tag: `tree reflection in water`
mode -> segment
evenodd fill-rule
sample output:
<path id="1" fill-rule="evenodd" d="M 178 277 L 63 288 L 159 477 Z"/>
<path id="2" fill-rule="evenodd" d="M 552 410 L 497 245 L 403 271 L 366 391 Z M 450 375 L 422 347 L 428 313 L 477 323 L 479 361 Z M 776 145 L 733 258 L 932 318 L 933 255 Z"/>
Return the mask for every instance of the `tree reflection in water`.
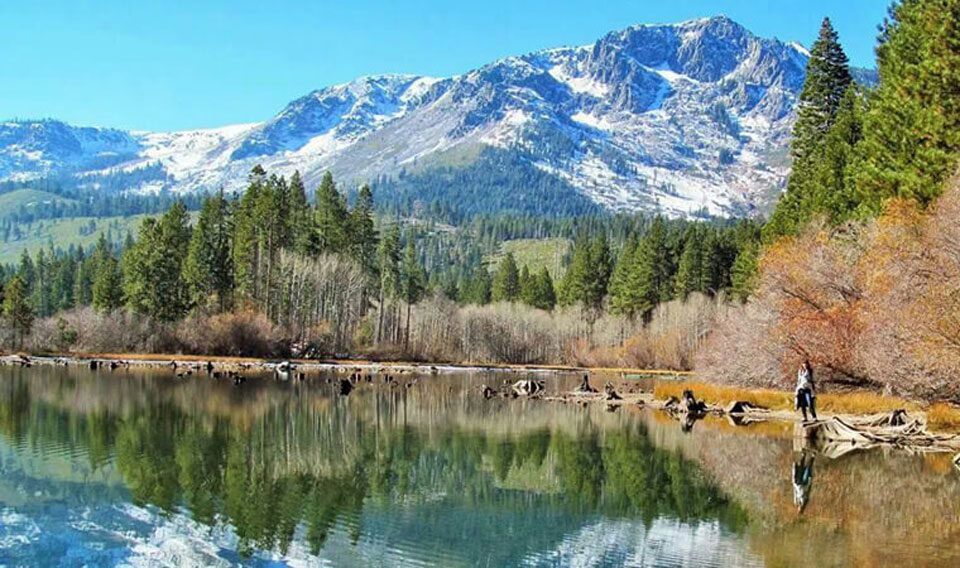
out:
<path id="1" fill-rule="evenodd" d="M 286 552 L 301 531 L 311 553 L 320 553 L 332 532 L 341 526 L 354 544 L 364 535 L 365 509 L 391 510 L 418 503 L 429 509 L 440 501 L 450 510 L 470 509 L 470 518 L 454 520 L 445 512 L 418 521 L 425 532 L 451 530 L 450 523 L 461 523 L 459 546 L 469 548 L 471 531 L 499 531 L 495 521 L 507 512 L 532 527 L 545 517 L 555 519 L 556 540 L 577 519 L 602 517 L 641 519 L 649 526 L 658 517 L 683 521 L 716 520 L 733 532 L 745 526 L 746 514 L 708 482 L 697 464 L 653 445 L 641 420 L 618 418 L 613 428 L 597 423 L 579 409 L 559 408 L 538 424 L 518 423 L 515 428 L 490 428 L 492 411 L 500 423 L 522 409 L 495 406 L 510 403 L 494 401 L 475 407 L 472 398 L 443 389 L 424 389 L 416 395 L 386 389 L 338 398 L 321 388 L 273 387 L 238 396 L 220 385 L 197 386 L 185 396 L 157 379 L 144 382 L 145 394 L 86 383 L 115 380 L 48 373 L 42 376 L 7 378 L 0 386 L 0 429 L 13 442 L 26 438 L 83 448 L 94 469 L 115 466 L 136 505 L 153 505 L 169 515 L 183 511 L 205 526 L 231 525 L 238 538 L 238 551 L 245 556 L 260 550 Z M 199 407 L 218 396 L 228 401 L 217 411 Z M 523 554 L 509 548 L 523 546 L 504 542 L 505 554 Z"/>

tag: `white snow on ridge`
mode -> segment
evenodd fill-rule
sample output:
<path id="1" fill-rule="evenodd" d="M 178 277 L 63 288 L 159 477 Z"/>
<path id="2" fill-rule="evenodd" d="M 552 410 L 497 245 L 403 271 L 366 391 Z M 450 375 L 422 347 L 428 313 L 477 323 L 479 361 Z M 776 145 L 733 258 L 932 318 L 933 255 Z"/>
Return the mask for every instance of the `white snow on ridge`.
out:
<path id="1" fill-rule="evenodd" d="M 568 86 L 573 92 L 587 94 L 598 98 L 602 98 L 608 95 L 610 90 L 609 86 L 588 77 L 579 77 L 571 76 L 562 64 L 549 68 L 548 73 L 558 81 Z"/>

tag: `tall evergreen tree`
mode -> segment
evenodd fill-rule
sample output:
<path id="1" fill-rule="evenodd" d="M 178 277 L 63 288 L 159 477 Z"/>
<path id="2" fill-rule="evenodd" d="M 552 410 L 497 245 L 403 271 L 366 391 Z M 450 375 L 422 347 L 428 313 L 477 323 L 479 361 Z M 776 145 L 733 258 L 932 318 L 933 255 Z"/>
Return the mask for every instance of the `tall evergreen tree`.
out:
<path id="1" fill-rule="evenodd" d="M 673 296 L 674 280 L 666 223 L 662 217 L 656 216 L 652 222 L 649 230 L 639 246 L 636 257 L 634 281 L 637 288 L 636 294 L 639 300 L 635 312 L 647 317 L 656 305 L 661 302 L 668 301 Z"/>
<path id="2" fill-rule="evenodd" d="M 625 242 L 618 256 L 616 264 L 612 274 L 609 287 L 610 299 L 610 308 L 613 313 L 624 315 L 631 321 L 640 313 L 645 306 L 644 301 L 640 294 L 641 288 L 637 278 L 639 272 L 637 268 L 639 249 L 639 244 L 635 234 L 631 234 Z"/>
<path id="3" fill-rule="evenodd" d="M 404 346 L 409 348 L 410 330 L 411 306 L 420 301 L 425 291 L 426 276 L 417 256 L 414 236 L 412 232 L 408 237 L 401 270 L 401 293 L 406 306 L 406 319 L 404 339 Z"/>
<path id="4" fill-rule="evenodd" d="M 374 204 L 372 191 L 368 185 L 364 185 L 359 190 L 356 203 L 350 214 L 349 225 L 350 256 L 356 260 L 369 274 L 375 275 L 377 266 L 377 242 L 378 238 L 374 222 Z"/>
<path id="5" fill-rule="evenodd" d="M 396 297 L 400 296 L 401 288 L 400 247 L 400 230 L 398 225 L 393 225 L 379 242 L 378 249 L 379 297 L 377 337 L 377 342 L 384 340 L 384 323 L 386 312 L 387 302 Z"/>
<path id="6" fill-rule="evenodd" d="M 504 258 L 500 262 L 492 281 L 491 292 L 491 300 L 494 302 L 513 302 L 518 300 L 520 295 L 520 276 L 516 262 L 512 253 L 508 252 Z"/>
<path id="7" fill-rule="evenodd" d="M 339 193 L 331 173 L 326 171 L 316 192 L 316 229 L 319 252 L 330 253 L 345 253 L 349 247 L 348 219 L 349 215 L 342 195 Z"/>
<path id="8" fill-rule="evenodd" d="M 791 152 L 795 162 L 805 165 L 811 157 L 817 157 L 816 150 L 832 125 L 844 94 L 852 83 L 848 58 L 839 42 L 839 38 L 829 19 L 824 17 L 818 37 L 811 48 L 806 70 L 805 81 L 797 102 L 797 119 L 794 125 Z"/>
<path id="9" fill-rule="evenodd" d="M 182 263 L 186 256 L 190 240 L 190 230 L 187 211 L 182 202 L 177 202 L 158 220 L 146 219 L 141 226 L 139 239 L 125 255 L 123 265 L 123 283 L 125 300 L 134 311 L 145 314 L 162 321 L 175 321 L 184 315 L 189 307 L 189 295 L 182 277 Z"/>
<path id="10" fill-rule="evenodd" d="M 731 270 L 732 276 L 732 293 L 733 297 L 741 302 L 745 302 L 755 291 L 758 278 L 758 267 L 759 245 L 755 243 L 749 243 L 741 248 L 736 258 Z"/>
<path id="11" fill-rule="evenodd" d="M 31 291 L 31 300 L 36 314 L 42 317 L 47 317 L 53 313 L 51 260 L 43 249 L 38 250 L 34 264 L 35 272 L 33 287 Z"/>
<path id="12" fill-rule="evenodd" d="M 939 194 L 944 181 L 953 174 L 960 159 L 960 23 L 960 0 L 903 0 L 894 6 L 882 30 L 877 56 L 880 80 L 864 116 L 863 141 L 857 148 L 857 158 L 851 169 L 862 211 L 870 215 L 879 211 L 885 199 L 896 196 L 915 199 L 926 205 Z"/>
<path id="13" fill-rule="evenodd" d="M 461 288 L 461 302 L 466 304 L 485 305 L 491 302 L 491 293 L 492 283 L 489 271 L 484 267 L 480 266 L 467 275 Z"/>
<path id="14" fill-rule="evenodd" d="M 119 265 L 116 259 L 112 255 L 108 254 L 99 259 L 97 263 L 97 270 L 92 285 L 92 293 L 91 304 L 97 310 L 103 312 L 111 312 L 123 306 L 123 283 Z"/>
<path id="15" fill-rule="evenodd" d="M 556 304 L 556 295 L 552 278 L 547 268 L 543 267 L 537 274 L 531 276 L 531 284 L 532 290 L 531 297 L 528 303 L 537 308 L 548 311 L 552 311 Z"/>
<path id="16" fill-rule="evenodd" d="M 248 177 L 248 186 L 235 208 L 232 247 L 232 262 L 234 269 L 234 281 L 236 295 L 246 302 L 258 297 L 258 286 L 262 264 L 261 260 L 262 252 L 259 223 L 257 216 L 257 205 L 265 189 L 266 173 L 259 165 L 253 169 Z"/>
<path id="17" fill-rule="evenodd" d="M 704 240 L 703 235 L 699 227 L 695 225 L 688 228 L 681 256 L 679 262 L 675 282 L 675 295 L 684 300 L 691 292 L 703 292 L 706 288 L 704 258 Z"/>
<path id="18" fill-rule="evenodd" d="M 19 348 L 23 346 L 24 339 L 29 333 L 33 325 L 34 314 L 25 284 L 20 276 L 16 276 L 7 283 L 4 291 L 3 314 L 14 335 L 15 346 Z"/>
<path id="19" fill-rule="evenodd" d="M 222 192 L 204 199 L 197 221 L 192 234 L 183 270 L 183 278 L 189 289 L 190 300 L 191 304 L 202 308 L 215 307 L 221 312 L 229 306 L 233 288 L 232 241 L 232 229 L 228 203 Z"/>
<path id="20" fill-rule="evenodd" d="M 314 225 L 314 213 L 307 198 L 306 189 L 299 171 L 295 171 L 291 177 L 289 184 L 290 206 L 290 223 L 292 234 L 292 245 L 295 252 L 304 256 L 315 255 L 318 249 L 316 229 Z"/>
<path id="21" fill-rule="evenodd" d="M 81 306 L 86 306 L 91 304 L 92 300 L 92 291 L 93 281 L 96 275 L 95 260 L 96 248 L 93 253 L 86 255 L 76 263 L 76 271 L 74 279 L 74 290 L 73 294 L 76 305 Z M 100 237 L 105 239 L 104 233 L 100 232 Z"/>
<path id="22" fill-rule="evenodd" d="M 814 197 L 817 193 L 813 174 L 819 166 L 823 153 L 823 142 L 832 126 L 845 94 L 852 82 L 848 59 L 839 42 L 838 36 L 829 19 L 824 18 L 818 38 L 813 45 L 807 65 L 805 82 L 797 103 L 797 117 L 791 142 L 792 168 L 786 189 L 764 231 L 764 239 L 769 243 L 781 236 L 795 233 L 811 216 L 819 206 Z"/>

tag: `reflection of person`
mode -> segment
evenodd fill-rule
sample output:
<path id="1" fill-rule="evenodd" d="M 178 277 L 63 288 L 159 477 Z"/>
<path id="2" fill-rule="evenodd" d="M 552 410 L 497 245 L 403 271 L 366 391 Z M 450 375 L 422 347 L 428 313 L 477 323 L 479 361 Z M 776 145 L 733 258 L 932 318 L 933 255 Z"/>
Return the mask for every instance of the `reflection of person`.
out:
<path id="1" fill-rule="evenodd" d="M 792 478 L 794 495 L 794 502 L 797 507 L 798 513 L 802 513 L 809 500 L 812 483 L 814 456 L 812 452 L 804 451 L 800 455 L 799 460 L 795 460 L 793 466 L 793 474 Z"/>
<path id="2" fill-rule="evenodd" d="M 817 419 L 815 407 L 815 400 L 816 396 L 815 392 L 813 368 L 808 361 L 804 361 L 797 373 L 796 400 L 796 407 L 802 411 L 804 423 L 807 421 L 807 410 L 809 407 L 813 420 Z"/>

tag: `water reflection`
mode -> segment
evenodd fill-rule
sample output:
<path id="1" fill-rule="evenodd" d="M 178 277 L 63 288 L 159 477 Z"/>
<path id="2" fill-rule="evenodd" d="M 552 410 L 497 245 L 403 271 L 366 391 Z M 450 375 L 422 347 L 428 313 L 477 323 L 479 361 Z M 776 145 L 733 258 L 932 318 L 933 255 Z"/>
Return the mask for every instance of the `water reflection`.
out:
<path id="1" fill-rule="evenodd" d="M 361 385 L 347 397 L 337 396 L 335 383 L 251 379 L 238 387 L 201 376 L 175 381 L 169 372 L 38 367 L 28 369 L 0 368 L 0 565 L 68 563 L 102 565 L 142 561 L 173 564 L 274 563 L 357 565 L 764 565 L 948 565 L 960 560 L 960 484 L 947 456 L 920 456 L 880 451 L 839 453 L 793 446 L 791 428 L 775 423 L 736 425 L 709 415 L 689 432 L 670 416 L 625 407 L 617 412 L 529 401 L 484 400 L 478 385 L 499 383 L 501 376 L 461 375 L 426 376 L 411 388 Z M 547 379 L 547 389 L 574 389 L 577 378 Z"/>
<path id="2" fill-rule="evenodd" d="M 316 380 L 299 383 L 250 380 L 240 388 L 203 378 L 174 382 L 163 373 L 125 371 L 92 373 L 83 369 L 4 369 L 0 390 L 0 430 L 8 448 L 4 469 L 52 485 L 68 482 L 56 473 L 68 455 L 71 485 L 84 484 L 100 475 L 118 479 L 128 494 L 103 500 L 159 513 L 155 524 L 186 515 L 199 526 L 229 531 L 231 554 L 254 561 L 300 553 L 358 563 L 392 562 L 417 558 L 434 564 L 514 565 L 520 563 L 551 564 L 584 552 L 567 545 L 586 531 L 613 524 L 633 537 L 593 547 L 592 563 L 618 565 L 636 555 L 654 529 L 676 539 L 700 526 L 710 526 L 714 545 L 701 556 L 706 560 L 726 547 L 738 551 L 736 536 L 746 524 L 745 512 L 712 485 L 697 466 L 676 452 L 659 449 L 650 439 L 643 420 L 546 404 L 482 400 L 465 387 L 481 381 L 462 376 L 430 378 L 410 389 L 361 386 L 348 397 L 336 396 L 334 387 Z M 39 501 L 16 508 L 43 529 L 53 515 L 70 513 L 39 506 Z M 61 542 L 51 551 L 38 550 L 35 544 L 12 549 L 20 556 L 65 551 Z M 38 456 L 38 464 L 28 472 L 25 464 Z M 663 559 L 676 551 L 657 553 Z"/>
<path id="3" fill-rule="evenodd" d="M 815 456 L 811 450 L 803 449 L 796 457 L 793 466 L 792 480 L 794 492 L 794 503 L 797 508 L 797 512 L 801 514 L 809 501 L 813 478 L 813 468 Z"/>

